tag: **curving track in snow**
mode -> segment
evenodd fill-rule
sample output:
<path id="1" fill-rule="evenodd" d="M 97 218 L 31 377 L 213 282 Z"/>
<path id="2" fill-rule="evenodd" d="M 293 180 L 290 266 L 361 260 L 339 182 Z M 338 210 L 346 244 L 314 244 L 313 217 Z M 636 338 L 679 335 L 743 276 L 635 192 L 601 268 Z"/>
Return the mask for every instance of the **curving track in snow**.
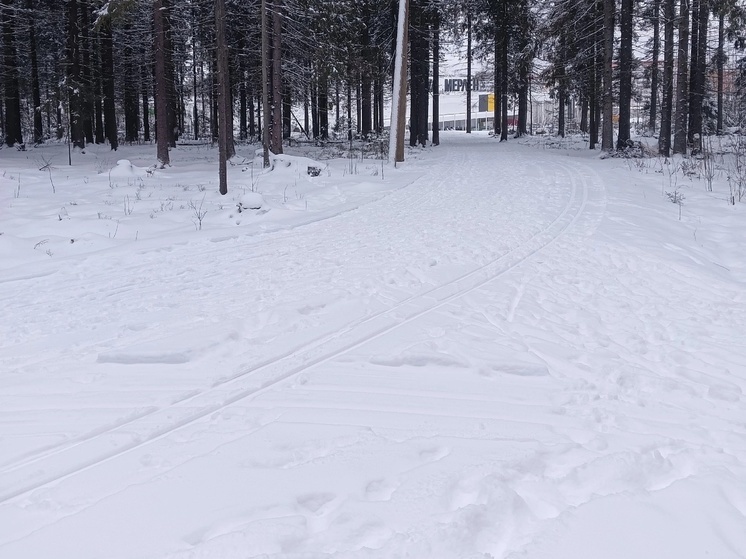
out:
<path id="1" fill-rule="evenodd" d="M 513 145 L 453 136 L 443 148 L 430 152 L 429 171 L 411 185 L 379 201 L 318 223 L 260 237 L 198 243 L 142 254 L 122 268 L 117 255 L 101 254 L 56 275 L 31 280 L 5 300 L 24 326 L 13 349 L 19 367 L 8 410 L 37 429 L 38 443 L 19 447 L 0 461 L 0 556 L 40 556 L 53 548 L 62 557 L 380 557 L 566 557 L 605 553 L 611 557 L 654 557 L 636 546 L 651 525 L 677 557 L 693 557 L 703 549 L 720 557 L 737 557 L 744 548 L 738 529 L 746 515 L 746 494 L 738 485 L 746 472 L 742 396 L 745 380 L 736 367 L 746 357 L 736 349 L 730 369 L 703 344 L 714 336 L 726 347 L 737 343 L 744 302 L 729 284 L 703 287 L 698 278 L 668 280 L 692 272 L 655 259 L 636 246 L 617 242 L 602 227 L 608 203 L 604 182 L 589 164 Z M 704 506 L 719 528 L 703 527 L 701 508 L 685 514 L 680 504 Z M 57 335 L 71 336 L 70 351 L 43 348 Z M 695 543 L 674 534 L 682 526 L 689 527 Z M 42 437 L 56 423 L 59 437 Z M 78 309 L 63 302 L 88 298 Z"/>

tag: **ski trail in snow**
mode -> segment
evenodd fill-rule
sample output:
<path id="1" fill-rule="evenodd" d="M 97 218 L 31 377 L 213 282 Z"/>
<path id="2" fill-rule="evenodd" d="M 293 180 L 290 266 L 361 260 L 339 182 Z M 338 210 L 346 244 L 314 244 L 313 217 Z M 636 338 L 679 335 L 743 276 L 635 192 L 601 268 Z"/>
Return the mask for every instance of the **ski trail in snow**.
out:
<path id="1" fill-rule="evenodd" d="M 615 223 L 624 189 L 595 173 L 609 164 L 543 154 L 540 168 L 523 171 L 537 154 L 519 146 L 464 139 L 452 149 L 468 148 L 462 169 L 447 169 L 451 155 L 438 164 L 440 182 L 412 187 L 411 207 L 380 202 L 336 220 L 338 242 L 319 225 L 304 230 L 330 247 L 327 261 L 313 261 L 313 273 L 283 284 L 284 292 L 238 307 L 253 316 L 273 308 L 277 323 L 265 316 L 260 346 L 267 349 L 209 379 L 208 386 L 180 382 L 177 405 L 142 394 L 152 414 L 47 455 L 13 461 L 2 480 L 33 488 L 0 504 L 0 554 L 11 556 L 57 556 L 180 559 L 321 557 L 356 559 L 395 557 L 538 559 L 659 557 L 739 559 L 746 555 L 743 525 L 746 514 L 746 427 L 743 404 L 746 356 L 739 342 L 746 320 L 743 296 L 736 283 L 702 278 L 693 268 L 644 249 L 652 227 L 621 237 Z M 364 307 L 345 306 L 344 319 L 330 323 L 330 299 L 304 287 L 314 281 L 339 288 Z M 284 247 L 282 276 L 290 277 L 307 248 L 299 231 L 288 239 L 301 248 Z M 129 337 L 119 346 L 103 344 L 93 356 L 127 359 L 165 356 L 128 350 Z M 212 281 L 220 282 L 222 259 L 205 263 Z M 130 364 L 111 369 L 143 383 Z M 293 345 L 271 344 L 273 335 L 293 337 Z M 314 334 L 300 340 L 300 323 Z M 123 411 L 135 407 L 122 398 Z"/>
<path id="2" fill-rule="evenodd" d="M 577 184 L 576 174 L 569 165 L 559 164 L 560 168 L 571 182 L 571 199 L 557 218 L 523 245 L 475 270 L 437 287 L 407 298 L 395 305 L 335 332 L 300 350 L 277 357 L 221 381 L 211 389 L 188 396 L 165 408 L 156 409 L 77 441 L 73 444 L 3 467 L 1 503 L 82 471 L 149 443 L 222 410 L 235 403 L 255 395 L 301 372 L 333 359 L 447 304 L 480 288 L 518 265 L 552 243 L 576 223 L 585 210 L 588 198 L 588 188 L 584 178 Z M 25 483 L 29 467 L 42 468 L 45 474 Z M 44 466 L 35 466 L 42 461 Z"/>

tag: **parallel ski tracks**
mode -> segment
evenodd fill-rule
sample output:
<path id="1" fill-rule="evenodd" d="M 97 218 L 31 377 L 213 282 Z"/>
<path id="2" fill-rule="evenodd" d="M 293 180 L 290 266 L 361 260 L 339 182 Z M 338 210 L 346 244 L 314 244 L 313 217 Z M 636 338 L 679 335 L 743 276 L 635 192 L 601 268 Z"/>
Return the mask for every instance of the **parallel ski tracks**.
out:
<path id="1" fill-rule="evenodd" d="M 556 241 L 577 223 L 586 209 L 589 198 L 588 180 L 567 164 L 559 161 L 555 164 L 566 173 L 571 184 L 570 198 L 560 214 L 547 226 L 521 245 L 466 274 L 428 290 L 409 297 L 380 312 L 355 321 L 302 347 L 259 363 L 215 384 L 210 388 L 190 395 L 165 407 L 150 410 L 108 428 L 100 429 L 63 446 L 50 449 L 41 454 L 6 465 L 0 473 L 0 503 L 4 503 L 77 474 L 154 442 L 243 400 L 257 395 L 297 374 L 332 360 L 477 290 L 508 272 Z"/>

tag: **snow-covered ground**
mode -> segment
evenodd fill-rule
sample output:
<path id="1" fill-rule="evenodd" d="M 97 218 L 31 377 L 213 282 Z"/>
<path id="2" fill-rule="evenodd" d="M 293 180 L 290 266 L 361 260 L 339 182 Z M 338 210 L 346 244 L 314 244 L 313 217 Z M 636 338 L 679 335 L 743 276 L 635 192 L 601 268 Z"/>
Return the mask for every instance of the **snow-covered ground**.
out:
<path id="1" fill-rule="evenodd" d="M 229 170 L 229 195 L 217 194 L 216 151 L 204 146 L 179 146 L 169 169 L 152 169 L 155 147 L 91 148 L 68 164 L 64 146 L 0 151 L 0 557 L 4 559 L 462 558 L 525 559 L 733 559 L 746 557 L 746 206 L 726 204 L 728 186 L 720 175 L 709 193 L 702 180 L 675 173 L 661 160 L 602 159 L 569 143 L 498 143 L 484 134 L 442 133 L 442 146 L 410 152 L 399 170 L 371 158 L 323 158 L 314 151 L 278 158 L 270 174 L 254 165 L 253 148 L 241 148 Z"/>

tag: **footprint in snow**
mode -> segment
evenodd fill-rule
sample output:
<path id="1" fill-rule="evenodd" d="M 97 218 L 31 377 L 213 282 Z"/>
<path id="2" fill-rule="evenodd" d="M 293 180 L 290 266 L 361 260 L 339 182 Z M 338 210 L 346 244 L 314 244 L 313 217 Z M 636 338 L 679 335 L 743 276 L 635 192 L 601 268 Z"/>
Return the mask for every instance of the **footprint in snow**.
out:
<path id="1" fill-rule="evenodd" d="M 377 479 L 368 483 L 365 489 L 366 498 L 370 501 L 389 501 L 400 484 L 383 479 Z"/>
<path id="2" fill-rule="evenodd" d="M 302 495 L 297 497 L 297 503 L 303 508 L 315 514 L 322 513 L 325 506 L 333 501 L 337 497 L 333 493 L 313 493 Z"/>

